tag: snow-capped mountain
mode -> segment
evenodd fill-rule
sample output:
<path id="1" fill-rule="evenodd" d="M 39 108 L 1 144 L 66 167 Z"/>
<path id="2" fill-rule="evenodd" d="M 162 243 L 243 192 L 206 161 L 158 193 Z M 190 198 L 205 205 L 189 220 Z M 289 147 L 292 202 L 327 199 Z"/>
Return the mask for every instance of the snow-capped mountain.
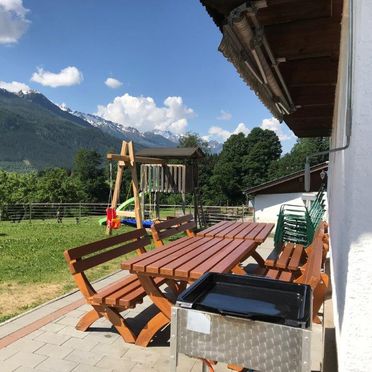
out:
<path id="1" fill-rule="evenodd" d="M 124 126 L 118 123 L 116 123 L 93 114 L 89 114 L 71 110 L 64 104 L 58 106 L 60 109 L 78 117 L 86 121 L 90 124 L 113 136 L 122 140 L 130 140 L 145 147 L 176 147 L 179 143 L 181 136 L 168 131 L 164 131 L 156 129 L 150 132 L 151 131 L 142 132 L 135 128 L 128 126 Z M 210 150 L 212 154 L 218 154 L 222 149 L 223 144 L 213 140 L 208 142 Z"/>
<path id="2" fill-rule="evenodd" d="M 159 133 L 153 132 L 141 132 L 137 129 L 132 127 L 122 125 L 102 118 L 96 115 L 83 113 L 78 111 L 72 111 L 65 107 L 61 108 L 82 119 L 83 119 L 92 125 L 113 136 L 122 140 L 132 141 L 144 147 L 176 147 L 178 144 L 178 138 L 176 141 L 172 141 L 171 139 L 164 136 Z"/>

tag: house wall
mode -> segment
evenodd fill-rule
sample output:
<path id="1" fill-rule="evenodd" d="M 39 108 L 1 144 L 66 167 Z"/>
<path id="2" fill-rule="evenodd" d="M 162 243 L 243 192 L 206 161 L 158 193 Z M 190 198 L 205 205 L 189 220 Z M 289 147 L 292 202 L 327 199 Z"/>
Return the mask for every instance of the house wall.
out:
<path id="1" fill-rule="evenodd" d="M 372 363 L 372 212 L 372 72 L 371 68 L 372 54 L 372 0 L 354 0 L 354 51 L 352 135 L 349 149 L 330 155 L 328 189 L 331 250 L 331 263 L 337 346 L 340 371 L 354 372 L 370 371 Z M 345 16 L 343 22 L 338 83 L 331 147 L 343 146 L 346 142 L 345 132 L 347 97 L 348 16 Z M 349 1 L 345 0 L 345 7 Z"/>
<path id="2" fill-rule="evenodd" d="M 302 198 L 302 193 L 283 193 L 281 194 L 270 194 L 256 195 L 254 200 L 255 220 L 257 222 L 276 223 L 280 208 L 281 204 L 285 204 L 304 205 Z"/>

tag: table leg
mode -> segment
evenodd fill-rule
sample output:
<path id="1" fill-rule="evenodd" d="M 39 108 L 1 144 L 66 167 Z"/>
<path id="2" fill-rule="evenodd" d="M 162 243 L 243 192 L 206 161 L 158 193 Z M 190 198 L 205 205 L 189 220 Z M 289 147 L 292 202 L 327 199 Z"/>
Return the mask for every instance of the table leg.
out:
<path id="1" fill-rule="evenodd" d="M 158 307 L 161 312 L 156 314 L 145 326 L 141 331 L 136 340 L 136 345 L 147 346 L 155 334 L 161 329 L 170 323 L 171 315 L 171 308 L 173 304 L 166 297 L 156 285 L 152 277 L 144 275 L 138 274 L 139 281 L 154 304 Z"/>
<path id="2" fill-rule="evenodd" d="M 236 265 L 232 270 L 231 269 L 232 273 L 239 275 L 246 275 L 247 273 L 240 265 L 239 263 L 238 265 Z"/>
<path id="3" fill-rule="evenodd" d="M 256 251 L 254 251 L 251 255 L 256 261 L 260 267 L 265 267 L 265 261 L 260 254 Z"/>

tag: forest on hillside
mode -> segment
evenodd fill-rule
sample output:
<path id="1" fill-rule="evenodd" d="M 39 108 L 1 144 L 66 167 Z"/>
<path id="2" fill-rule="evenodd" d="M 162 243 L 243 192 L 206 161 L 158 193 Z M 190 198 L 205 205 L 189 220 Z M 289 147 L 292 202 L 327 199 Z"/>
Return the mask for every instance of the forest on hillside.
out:
<path id="1" fill-rule="evenodd" d="M 308 138 L 298 139 L 290 152 L 282 156 L 282 148 L 278 137 L 273 131 L 254 128 L 247 136 L 242 133 L 231 136 L 224 144 L 222 152 L 217 155 L 209 154 L 207 143 L 194 133 L 189 133 L 180 140 L 180 147 L 201 147 L 206 156 L 199 162 L 199 185 L 201 201 L 205 205 L 240 205 L 246 202 L 244 192 L 247 188 L 290 174 L 304 168 L 305 156 L 329 149 L 329 138 Z M 44 203 L 91 202 L 107 202 L 109 193 L 109 174 L 107 162 L 96 151 L 81 149 L 75 155 L 72 169 L 58 168 L 52 168 L 30 173 L 19 173 L 0 171 L 0 205 L 37 202 Z M 122 190 L 121 201 L 129 197 L 130 176 L 129 172 L 125 172 L 121 190 Z M 168 204 L 181 203 L 180 195 L 168 194 L 163 194 L 160 199 L 161 203 Z M 326 161 L 327 157 L 311 157 L 311 165 Z M 187 201 L 191 202 L 190 195 Z"/>

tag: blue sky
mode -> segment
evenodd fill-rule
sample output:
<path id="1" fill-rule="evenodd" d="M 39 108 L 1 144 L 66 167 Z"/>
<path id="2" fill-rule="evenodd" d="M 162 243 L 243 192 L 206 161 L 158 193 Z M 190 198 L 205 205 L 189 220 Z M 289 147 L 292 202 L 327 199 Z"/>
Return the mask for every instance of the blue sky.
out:
<path id="1" fill-rule="evenodd" d="M 274 129 L 280 136 L 284 150 L 288 151 L 296 140 L 284 123 L 279 125 L 241 79 L 235 69 L 217 50 L 221 37 L 220 32 L 198 0 L 131 1 L 127 0 L 52 1 L 48 0 L 0 0 L 0 83 L 5 87 L 18 88 L 17 81 L 39 91 L 56 103 L 64 103 L 70 108 L 90 113 L 98 113 L 105 118 L 136 127 L 141 130 L 162 129 L 180 133 L 191 131 L 222 141 L 235 131 L 247 132 L 255 126 Z M 107 78 L 115 79 L 106 83 Z"/>

